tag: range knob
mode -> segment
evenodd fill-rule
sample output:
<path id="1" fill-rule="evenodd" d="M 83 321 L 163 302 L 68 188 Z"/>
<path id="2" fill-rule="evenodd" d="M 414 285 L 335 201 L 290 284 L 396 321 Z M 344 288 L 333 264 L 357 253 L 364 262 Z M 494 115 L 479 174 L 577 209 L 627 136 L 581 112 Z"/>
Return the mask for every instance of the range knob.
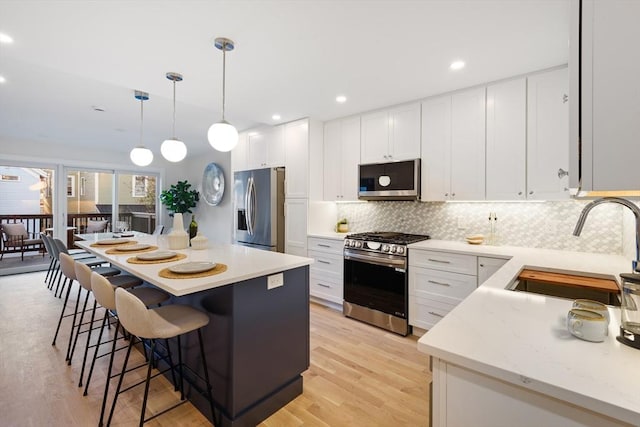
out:
<path id="1" fill-rule="evenodd" d="M 396 253 L 397 247 L 394 245 L 392 245 L 390 251 L 392 253 Z"/>
<path id="2" fill-rule="evenodd" d="M 405 252 L 405 248 L 401 246 L 397 247 L 397 253 L 399 254 L 403 254 Z"/>
<path id="3" fill-rule="evenodd" d="M 349 247 L 351 242 L 349 239 L 346 239 L 344 242 L 344 246 L 347 247 Z"/>
<path id="4" fill-rule="evenodd" d="M 390 245 L 386 244 L 385 243 L 382 247 L 382 251 L 385 252 L 389 252 L 390 250 Z"/>
<path id="5" fill-rule="evenodd" d="M 362 242 L 360 241 L 356 241 L 355 244 L 356 248 L 361 248 L 362 246 Z"/>

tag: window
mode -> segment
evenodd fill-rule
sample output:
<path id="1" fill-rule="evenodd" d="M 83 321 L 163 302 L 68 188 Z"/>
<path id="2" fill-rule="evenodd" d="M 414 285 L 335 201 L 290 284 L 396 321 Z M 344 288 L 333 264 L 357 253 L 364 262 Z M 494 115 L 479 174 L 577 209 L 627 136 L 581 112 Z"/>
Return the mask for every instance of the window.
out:
<path id="1" fill-rule="evenodd" d="M 80 186 L 79 193 L 80 191 L 80 196 L 85 196 L 86 194 L 86 177 L 82 176 L 80 178 Z"/>
<path id="2" fill-rule="evenodd" d="M 75 176 L 71 175 L 67 175 L 67 197 L 74 197 L 75 195 Z"/>
<path id="3" fill-rule="evenodd" d="M 133 175 L 132 186 L 133 186 L 132 191 L 132 197 L 143 197 L 147 196 L 148 187 L 148 183 L 147 176 Z"/>

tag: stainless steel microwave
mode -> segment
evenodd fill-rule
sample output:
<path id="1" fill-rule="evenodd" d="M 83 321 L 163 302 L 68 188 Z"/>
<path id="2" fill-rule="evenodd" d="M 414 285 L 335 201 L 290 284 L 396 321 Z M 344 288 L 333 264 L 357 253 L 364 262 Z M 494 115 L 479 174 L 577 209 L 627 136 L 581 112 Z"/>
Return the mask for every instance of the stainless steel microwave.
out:
<path id="1" fill-rule="evenodd" d="M 362 200 L 419 200 L 420 196 L 420 172 L 421 166 L 420 159 L 387 163 L 365 164 L 359 165 L 359 187 L 358 198 Z"/>

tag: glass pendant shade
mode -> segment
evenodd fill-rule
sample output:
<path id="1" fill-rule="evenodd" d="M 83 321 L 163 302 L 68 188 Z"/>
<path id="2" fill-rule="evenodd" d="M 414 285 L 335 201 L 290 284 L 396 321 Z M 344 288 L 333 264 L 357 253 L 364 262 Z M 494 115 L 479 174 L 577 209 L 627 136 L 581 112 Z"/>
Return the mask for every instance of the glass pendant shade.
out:
<path id="1" fill-rule="evenodd" d="M 235 127 L 227 122 L 223 121 L 221 122 L 215 123 L 208 129 L 208 139 L 211 146 L 218 151 L 225 152 L 231 151 L 238 143 L 238 133 Z"/>
<path id="2" fill-rule="evenodd" d="M 185 144 L 181 141 L 177 139 L 173 138 L 164 141 L 161 145 L 161 153 L 163 157 L 167 160 L 171 162 L 178 162 L 182 160 L 186 157 L 187 152 L 187 148 Z"/>
<path id="3" fill-rule="evenodd" d="M 151 150 L 147 148 L 142 146 L 138 146 L 131 150 L 130 154 L 130 158 L 133 163 L 138 166 L 148 166 L 153 160 L 153 154 Z"/>

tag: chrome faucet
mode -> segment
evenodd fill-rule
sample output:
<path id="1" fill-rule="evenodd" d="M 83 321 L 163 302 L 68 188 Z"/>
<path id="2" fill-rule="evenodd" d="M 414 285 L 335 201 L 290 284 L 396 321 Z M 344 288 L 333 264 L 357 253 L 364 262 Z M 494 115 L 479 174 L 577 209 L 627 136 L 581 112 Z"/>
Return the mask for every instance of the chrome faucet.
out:
<path id="1" fill-rule="evenodd" d="M 593 201 L 585 206 L 581 213 L 573 233 L 574 236 L 579 236 L 582 230 L 588 214 L 595 206 L 606 203 L 613 203 L 625 206 L 633 212 L 635 218 L 636 228 L 635 246 L 636 250 L 636 259 L 632 261 L 632 267 L 634 272 L 640 272 L 639 268 L 640 258 L 640 210 L 638 206 L 626 199 L 615 197 L 605 197 Z"/>

